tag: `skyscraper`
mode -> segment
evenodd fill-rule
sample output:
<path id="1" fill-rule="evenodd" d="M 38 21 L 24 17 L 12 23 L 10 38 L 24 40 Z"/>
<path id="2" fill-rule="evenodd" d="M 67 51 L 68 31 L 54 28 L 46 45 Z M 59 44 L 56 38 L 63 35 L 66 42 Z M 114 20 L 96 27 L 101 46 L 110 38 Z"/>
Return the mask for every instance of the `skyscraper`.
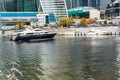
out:
<path id="1" fill-rule="evenodd" d="M 12 12 L 20 12 L 18 11 L 23 12 L 36 12 L 38 9 L 39 4 L 39 0 L 0 0 L 0 11 L 4 11 L 7 12 L 5 11 Z"/>
<path id="2" fill-rule="evenodd" d="M 67 9 L 65 0 L 0 0 L 0 11 L 4 12 L 2 11 L 9 12 L 35 12 L 42 11 L 46 13 L 48 12 L 49 13 L 53 13 L 57 16 L 56 17 L 60 18 L 58 17 L 64 17 L 62 18 L 67 17 Z"/>
<path id="3" fill-rule="evenodd" d="M 77 7 L 80 7 L 87 6 L 91 7 L 102 10 L 106 8 L 107 4 L 109 4 L 113 1 L 115 0 L 66 0 L 68 10 L 69 9 Z"/>
<path id="4" fill-rule="evenodd" d="M 66 5 L 65 0 L 40 0 L 40 2 L 43 12 L 48 13 L 54 13 L 57 19 L 58 18 L 62 18 L 67 17 L 67 9 Z"/>
<path id="5" fill-rule="evenodd" d="M 99 9 L 100 7 L 100 0 L 88 0 L 88 5 L 89 7 L 93 7 Z"/>
<path id="6" fill-rule="evenodd" d="M 5 0 L 1 0 L 0 3 L 0 11 L 4 11 L 4 3 L 3 5 L 4 1 Z"/>
<path id="7" fill-rule="evenodd" d="M 99 5 L 100 3 L 100 10 L 105 10 L 105 8 L 106 8 L 108 4 L 112 3 L 111 0 L 100 0 Z"/>
<path id="8" fill-rule="evenodd" d="M 88 6 L 88 0 L 66 0 L 67 8 L 69 9 L 82 6 Z"/>

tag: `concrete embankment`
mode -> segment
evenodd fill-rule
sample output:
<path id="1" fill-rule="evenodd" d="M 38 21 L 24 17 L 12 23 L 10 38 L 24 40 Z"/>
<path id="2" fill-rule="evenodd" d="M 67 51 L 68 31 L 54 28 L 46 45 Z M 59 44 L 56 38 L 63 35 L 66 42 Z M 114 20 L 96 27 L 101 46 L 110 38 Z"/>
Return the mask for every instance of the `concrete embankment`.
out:
<path id="1" fill-rule="evenodd" d="M 106 31 L 107 32 L 103 35 L 120 35 L 120 27 L 87 27 L 85 28 L 69 28 L 65 30 L 67 31 L 63 34 L 67 35 L 71 35 L 82 36 L 87 35 L 87 33 L 90 32 L 88 31 L 92 29 L 96 31 L 98 30 L 102 31 Z M 96 34 L 99 35 L 99 34 L 100 33 Z"/>
<path id="2" fill-rule="evenodd" d="M 106 31 L 108 32 L 104 35 L 120 35 L 120 27 L 88 27 L 82 28 L 84 27 L 80 28 L 60 28 L 52 30 L 53 31 L 57 32 L 58 35 L 69 35 L 82 36 L 87 35 L 88 31 L 92 29 L 97 30 Z M 5 30 L 3 36 L 12 36 L 14 34 L 14 30 Z M 50 31 L 51 31 L 51 30 L 50 29 Z"/>

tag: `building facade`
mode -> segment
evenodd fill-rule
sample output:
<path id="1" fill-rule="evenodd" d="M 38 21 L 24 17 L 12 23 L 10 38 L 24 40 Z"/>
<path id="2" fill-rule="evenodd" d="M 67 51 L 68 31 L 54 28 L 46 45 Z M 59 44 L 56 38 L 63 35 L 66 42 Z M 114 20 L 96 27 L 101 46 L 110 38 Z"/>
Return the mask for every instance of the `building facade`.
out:
<path id="1" fill-rule="evenodd" d="M 54 13 L 57 18 L 63 17 L 61 18 L 67 17 L 67 9 L 66 5 L 65 0 L 0 0 L 0 11 L 3 12 L 39 12 L 50 13 Z"/>
<path id="2" fill-rule="evenodd" d="M 82 6 L 88 6 L 88 0 L 66 0 L 67 8 L 70 9 Z"/>
<path id="3" fill-rule="evenodd" d="M 38 11 L 39 4 L 39 0 L 0 0 L 0 11 L 4 11 L 7 12 L 5 11 L 10 12 L 34 12 Z"/>
<path id="4" fill-rule="evenodd" d="M 77 7 L 88 6 L 88 7 L 92 7 L 97 9 L 104 10 L 106 8 L 107 4 L 109 4 L 115 0 L 66 0 L 67 8 L 70 9 Z"/>
<path id="5" fill-rule="evenodd" d="M 106 16 L 108 16 L 110 18 L 114 18 L 120 16 L 120 0 L 118 0 L 114 1 L 112 4 L 108 4 L 108 7 L 107 5 L 105 12 Z"/>
<path id="6" fill-rule="evenodd" d="M 69 9 L 68 12 L 68 16 L 70 17 L 79 16 L 79 18 L 84 18 L 82 17 L 86 18 L 95 19 L 95 18 L 100 19 L 100 11 L 97 9 L 90 7 L 76 7 L 78 8 Z"/>
<path id="7" fill-rule="evenodd" d="M 53 25 L 57 23 L 57 21 L 55 15 L 53 13 L 47 14 L 43 13 L 39 13 L 38 15 L 37 13 L 38 25 L 39 26 L 44 26 L 48 24 L 53 24 Z"/>
<path id="8" fill-rule="evenodd" d="M 65 1 L 66 0 L 40 0 L 40 2 L 42 9 L 44 13 L 54 13 L 57 19 L 59 18 L 63 18 L 67 17 L 67 7 Z"/>

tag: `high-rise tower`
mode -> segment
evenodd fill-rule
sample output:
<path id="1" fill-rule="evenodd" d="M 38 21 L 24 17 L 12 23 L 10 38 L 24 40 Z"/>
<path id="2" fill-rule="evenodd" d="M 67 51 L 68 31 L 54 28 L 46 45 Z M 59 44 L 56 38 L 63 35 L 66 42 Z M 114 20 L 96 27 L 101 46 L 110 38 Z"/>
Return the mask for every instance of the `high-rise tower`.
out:
<path id="1" fill-rule="evenodd" d="M 103 10 L 106 8 L 107 4 L 109 4 L 113 1 L 115 0 L 66 0 L 67 8 L 69 9 L 77 7 L 82 7 L 86 6 L 91 7 L 98 9 Z"/>
<path id="2" fill-rule="evenodd" d="M 39 4 L 39 0 L 0 0 L 0 11 L 3 11 L 7 12 L 5 11 L 10 12 L 36 12 L 38 9 Z"/>

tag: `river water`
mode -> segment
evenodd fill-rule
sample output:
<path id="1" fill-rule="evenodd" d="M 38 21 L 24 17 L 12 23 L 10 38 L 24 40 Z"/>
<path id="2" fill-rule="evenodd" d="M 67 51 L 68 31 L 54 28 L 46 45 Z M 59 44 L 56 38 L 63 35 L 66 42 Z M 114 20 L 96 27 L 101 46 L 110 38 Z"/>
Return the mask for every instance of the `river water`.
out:
<path id="1" fill-rule="evenodd" d="M 26 42 L 20 43 L 10 42 L 8 38 L 1 37 L 0 40 L 0 80 L 120 80 L 120 37 L 115 37 L 111 36 L 107 37 L 66 37 L 58 36 L 60 37 L 55 37 L 55 39 L 50 41 L 36 42 Z"/>

